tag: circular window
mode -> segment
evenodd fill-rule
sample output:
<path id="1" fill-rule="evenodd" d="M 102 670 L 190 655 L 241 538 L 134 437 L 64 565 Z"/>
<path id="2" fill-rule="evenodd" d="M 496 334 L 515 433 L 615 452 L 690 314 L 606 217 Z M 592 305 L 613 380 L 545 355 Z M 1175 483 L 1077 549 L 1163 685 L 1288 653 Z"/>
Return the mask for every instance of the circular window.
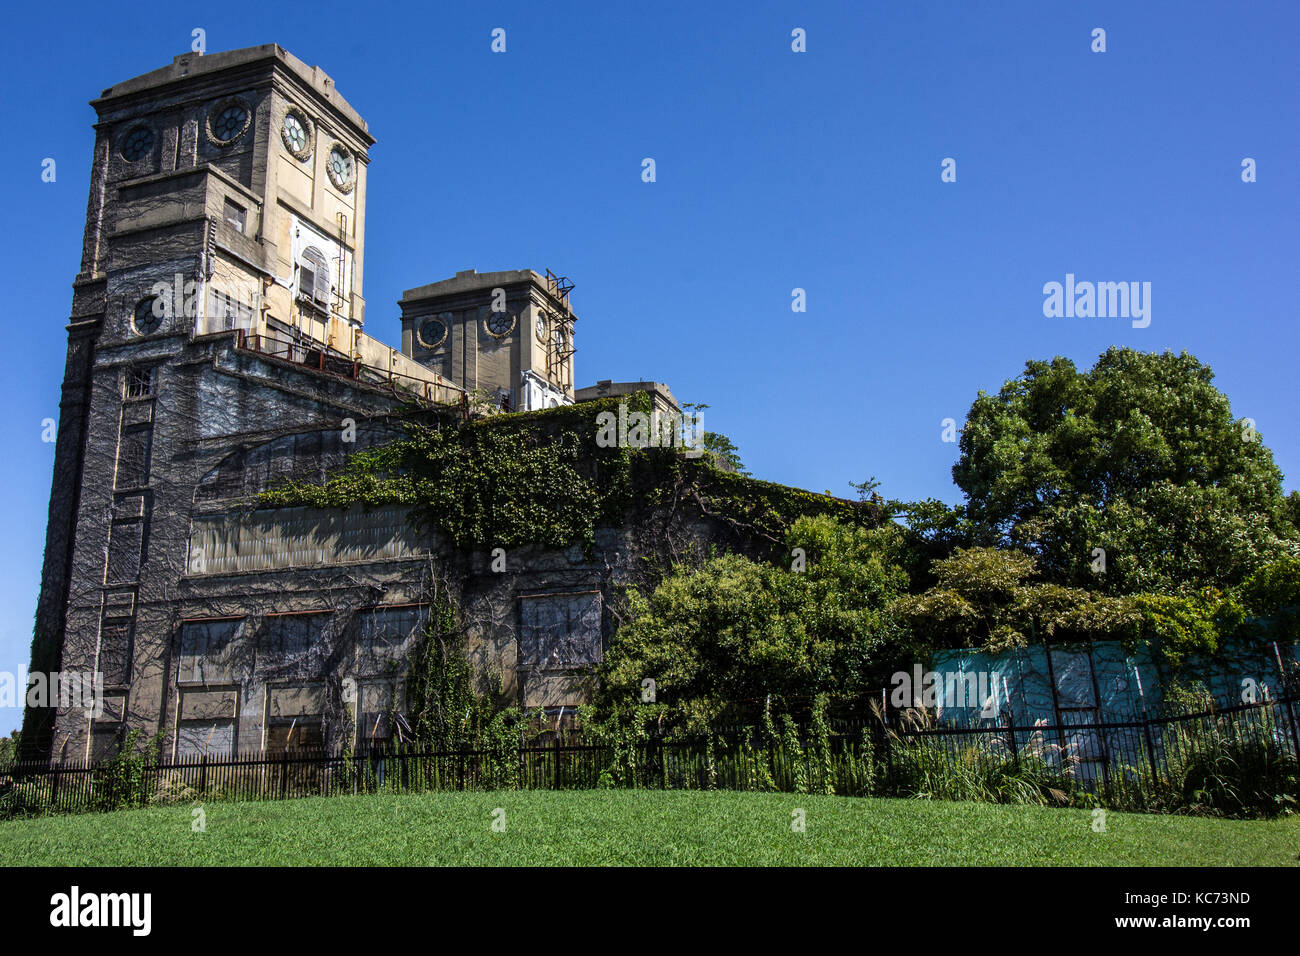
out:
<path id="1" fill-rule="evenodd" d="M 122 143 L 121 154 L 128 162 L 138 162 L 148 156 L 152 151 L 155 136 L 150 128 L 142 126 L 137 126 L 128 133 Z"/>
<path id="2" fill-rule="evenodd" d="M 516 322 L 516 317 L 512 312 L 504 311 L 502 312 L 490 312 L 486 319 L 486 326 L 489 334 L 499 338 L 507 335 L 514 329 Z"/>
<path id="3" fill-rule="evenodd" d="M 446 339 L 448 332 L 448 325 L 441 317 L 424 320 L 418 327 L 417 334 L 421 345 L 429 349 L 434 349 L 440 346 Z"/>
<path id="4" fill-rule="evenodd" d="M 210 139 L 219 145 L 228 145 L 238 139 L 250 125 L 251 111 L 247 104 L 236 98 L 219 104 L 209 113 L 208 124 L 208 131 Z"/>
<path id="5" fill-rule="evenodd" d="M 340 191 L 347 192 L 353 188 L 353 179 L 355 168 L 355 164 L 352 154 L 343 146 L 337 143 L 332 146 L 329 156 L 327 167 L 329 178 Z"/>
<path id="6" fill-rule="evenodd" d="M 164 304 L 159 297 L 151 296 L 141 300 L 136 304 L 133 314 L 132 324 L 136 334 L 145 335 L 155 332 L 161 327 L 164 315 Z"/>
<path id="7" fill-rule="evenodd" d="M 287 149 L 299 160 L 306 160 L 311 155 L 310 140 L 310 121 L 301 113 L 295 109 L 291 109 L 285 115 L 281 130 L 282 139 Z"/>

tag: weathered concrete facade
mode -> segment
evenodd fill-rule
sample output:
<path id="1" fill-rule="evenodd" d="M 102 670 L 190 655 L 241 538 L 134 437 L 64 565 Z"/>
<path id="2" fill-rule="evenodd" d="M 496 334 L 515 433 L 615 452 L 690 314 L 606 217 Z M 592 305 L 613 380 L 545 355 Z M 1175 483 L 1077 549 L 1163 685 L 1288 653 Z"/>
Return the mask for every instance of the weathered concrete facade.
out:
<path id="1" fill-rule="evenodd" d="M 529 269 L 481 274 L 467 269 L 450 279 L 406 291 L 401 299 L 403 352 L 465 389 L 486 391 L 502 409 L 529 410 L 573 403 L 574 315 L 567 300 L 570 287 L 562 277 L 541 276 Z"/>
<path id="2" fill-rule="evenodd" d="M 389 416 L 410 401 L 471 410 L 470 392 L 518 409 L 573 403 L 573 317 L 565 281 L 531 272 L 469 273 L 408 291 L 401 301 L 403 350 L 392 349 L 363 333 L 364 218 L 369 131 L 325 74 L 270 45 L 208 56 L 185 54 L 163 68 L 111 88 L 92 103 L 98 114 L 83 258 L 74 291 L 32 670 L 98 672 L 104 677 L 103 711 L 29 709 L 23 726 L 25 746 L 52 759 L 91 759 L 113 748 L 129 727 L 164 735 L 165 754 L 225 754 L 317 744 L 335 747 L 389 736 L 388 715 L 400 708 L 402 663 L 423 623 L 429 593 L 453 579 L 475 630 L 474 656 L 501 696 L 531 706 L 578 703 L 610 631 L 609 600 L 640 546 L 633 531 L 605 529 L 589 552 L 512 551 L 510 574 L 490 566 L 491 555 L 458 552 L 412 526 L 402 508 L 342 511 L 254 508 L 255 496 L 285 477 L 321 479 L 350 454 L 396 434 Z"/>

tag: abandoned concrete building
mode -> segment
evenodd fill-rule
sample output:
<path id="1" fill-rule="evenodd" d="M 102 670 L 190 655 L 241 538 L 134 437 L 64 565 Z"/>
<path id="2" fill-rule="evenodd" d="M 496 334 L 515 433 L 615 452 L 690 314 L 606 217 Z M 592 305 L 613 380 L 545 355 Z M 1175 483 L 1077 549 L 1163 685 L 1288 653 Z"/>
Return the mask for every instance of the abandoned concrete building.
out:
<path id="1" fill-rule="evenodd" d="M 164 736 L 164 756 L 227 755 L 301 745 L 360 745 L 388 739 L 401 688 L 392 670 L 422 626 L 434 539 L 413 529 L 402 507 L 333 510 L 255 507 L 255 496 L 285 477 L 321 479 L 353 453 L 391 437 L 390 413 L 413 402 L 484 414 L 541 409 L 646 390 L 660 409 L 677 411 L 676 398 L 661 383 L 603 383 L 575 391 L 573 287 L 563 278 L 526 269 L 478 274 L 471 270 L 408 290 L 401 298 L 401 349 L 391 348 L 364 332 L 365 204 L 371 135 L 326 74 L 272 44 L 223 53 L 180 55 L 169 65 L 106 89 L 92 104 L 98 115 L 81 268 L 75 279 L 32 671 L 99 672 L 104 682 L 102 714 L 69 707 L 26 714 L 24 733 L 50 759 L 96 759 L 130 728 Z M 593 551 L 535 549 L 503 576 L 489 574 L 487 554 L 472 556 L 466 600 L 499 608 L 481 644 L 482 663 L 500 677 L 502 692 L 528 708 L 576 705 L 612 631 L 606 603 L 631 550 L 626 529 L 604 529 Z M 327 718 L 342 700 L 356 711 L 346 729 Z"/>

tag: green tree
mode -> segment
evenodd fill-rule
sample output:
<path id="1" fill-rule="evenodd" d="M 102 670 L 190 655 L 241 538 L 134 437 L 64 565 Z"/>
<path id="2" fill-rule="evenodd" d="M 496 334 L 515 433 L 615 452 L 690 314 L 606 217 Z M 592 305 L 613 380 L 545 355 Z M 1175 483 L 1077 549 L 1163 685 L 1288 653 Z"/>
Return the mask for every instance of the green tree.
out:
<path id="1" fill-rule="evenodd" d="M 1211 369 L 1186 353 L 1147 353 L 1112 347 L 1085 373 L 1066 358 L 1028 362 L 1023 377 L 1007 382 L 995 396 L 980 392 L 968 415 L 952 476 L 964 493 L 974 541 L 1019 546 L 1035 556 L 1045 579 L 1115 594 L 1148 591 L 1191 593 L 1204 587 L 1229 588 L 1266 561 L 1297 552 L 1294 505 L 1282 496 L 1280 471 L 1252 426 L 1234 417 L 1227 398 L 1213 386 Z M 1097 548 L 1104 549 L 1104 573 L 1096 571 Z"/>
<path id="2" fill-rule="evenodd" d="M 718 466 L 748 477 L 751 473 L 745 470 L 736 445 L 724 434 L 706 430 L 701 433 L 700 444 Z M 692 429 L 699 427 L 702 412 L 711 407 L 708 403 L 687 403 L 682 403 L 683 417 L 690 421 Z"/>
<path id="3" fill-rule="evenodd" d="M 1300 638 L 1300 558 L 1286 557 L 1261 567 L 1245 580 L 1237 591 L 1243 615 L 1252 618 L 1247 634 L 1266 641 L 1278 640 L 1288 642 Z"/>
<path id="4" fill-rule="evenodd" d="M 1115 596 L 1038 580 L 1034 557 L 1019 551 L 988 548 L 957 549 L 950 557 L 934 562 L 935 585 L 920 593 L 899 597 L 889 607 L 890 615 L 912 635 L 911 648 L 920 660 L 937 648 L 977 646 L 996 651 L 1035 642 L 1112 640 L 1143 641 L 1159 649 L 1172 665 L 1181 662 L 1190 652 L 1213 653 L 1220 648 L 1223 637 L 1236 631 L 1243 621 L 1242 607 L 1235 598 L 1210 587 L 1184 595 L 1143 593 Z"/>
<path id="5" fill-rule="evenodd" d="M 701 443 L 704 450 L 713 456 L 715 460 L 722 463 L 726 468 L 739 474 L 749 476 L 750 472 L 744 470 L 743 462 L 739 454 L 738 448 L 727 436 L 717 432 L 705 431 L 702 436 Z"/>
<path id="6" fill-rule="evenodd" d="M 775 566 L 732 554 L 713 557 L 697 567 L 677 566 L 648 597 L 630 591 L 628 616 L 615 635 L 600 674 L 601 710 L 639 703 L 643 679 L 653 679 L 659 700 L 690 725 L 706 725 L 726 701 L 760 702 L 770 695 L 776 701 L 807 701 L 822 693 L 841 695 L 860 693 L 872 678 L 887 623 L 882 609 L 907 586 L 906 576 L 893 559 L 900 531 L 892 527 L 868 529 L 820 517 L 803 517 L 792 524 L 786 540 L 791 556 L 790 567 Z"/>
<path id="7" fill-rule="evenodd" d="M 18 759 L 21 737 L 20 730 L 15 730 L 7 737 L 0 737 L 0 772 L 8 769 Z"/>

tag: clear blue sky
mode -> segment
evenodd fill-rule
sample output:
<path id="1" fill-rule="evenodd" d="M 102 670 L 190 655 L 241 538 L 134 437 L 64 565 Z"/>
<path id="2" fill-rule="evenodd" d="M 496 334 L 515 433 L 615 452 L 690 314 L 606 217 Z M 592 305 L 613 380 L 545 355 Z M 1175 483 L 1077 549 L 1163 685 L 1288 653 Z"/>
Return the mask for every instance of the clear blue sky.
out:
<path id="1" fill-rule="evenodd" d="M 711 402 L 705 426 L 731 435 L 756 476 L 849 495 L 848 481 L 877 476 L 887 497 L 958 499 L 949 474 L 957 446 L 940 441 L 942 418 L 962 419 L 978 389 L 994 390 L 1032 359 L 1064 354 L 1086 368 L 1110 344 L 1190 351 L 1212 366 L 1237 415 L 1253 417 L 1293 489 L 1299 486 L 1296 289 L 1299 246 L 1300 4 L 997 2 L 518 4 L 232 3 L 11 3 L 0 43 L 4 111 L 12 142 L 0 155 L 9 197 L 0 243 L 10 350 L 3 489 L 10 516 L 0 557 L 0 672 L 25 669 L 39 582 L 54 446 L 40 442 L 41 419 L 57 416 L 71 287 L 79 262 L 93 136 L 90 100 L 105 87 L 169 63 L 203 27 L 210 52 L 275 41 L 331 75 L 377 137 L 370 164 L 365 288 L 368 332 L 396 345 L 400 292 L 459 271 L 547 267 L 576 281 L 578 385 L 605 378 L 665 380 L 681 400 Z M 1042 286 L 1071 272 L 1082 280 L 1152 282 L 1152 324 L 1136 330 L 1124 319 L 1045 319 Z M 1258 160 L 1258 183 L 1240 181 L 1242 158 Z M 1106 28 L 1107 53 L 1090 52 L 1092 28 Z M 957 159 L 957 183 L 939 181 L 943 158 Z M 507 53 L 490 52 L 494 27 L 507 29 Z M 642 158 L 657 160 L 657 183 L 641 182 Z M 807 53 L 790 51 L 793 28 L 807 30 Z M 791 312 L 793 288 L 806 289 L 807 313 Z M 43 158 L 57 160 L 57 182 L 41 182 Z M 0 732 L 21 721 L 16 709 L 0 711 Z"/>

